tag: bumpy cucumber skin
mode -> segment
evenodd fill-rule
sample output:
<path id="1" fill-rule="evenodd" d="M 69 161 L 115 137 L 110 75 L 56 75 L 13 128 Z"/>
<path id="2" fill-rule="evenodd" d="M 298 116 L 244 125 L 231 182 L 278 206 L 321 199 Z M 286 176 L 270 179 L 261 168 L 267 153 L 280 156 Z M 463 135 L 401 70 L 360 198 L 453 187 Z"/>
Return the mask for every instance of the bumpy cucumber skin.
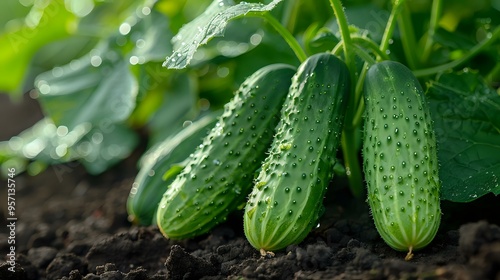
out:
<path id="1" fill-rule="evenodd" d="M 336 57 L 326 52 L 312 56 L 302 63 L 292 81 L 289 93 L 282 109 L 280 122 L 268 156 L 264 162 L 246 206 L 244 217 L 244 232 L 250 244 L 258 250 L 271 251 L 279 250 L 289 245 L 301 242 L 318 222 L 323 207 L 322 203 L 324 194 L 333 175 L 333 167 L 336 161 L 336 151 L 339 145 L 347 98 L 350 87 L 350 77 L 346 65 Z"/>
<path id="2" fill-rule="evenodd" d="M 295 67 L 283 64 L 273 64 L 260 69 L 244 81 L 234 97 L 225 107 L 224 113 L 214 128 L 190 157 L 190 161 L 182 172 L 175 179 L 163 196 L 157 214 L 157 223 L 164 236 L 173 239 L 181 239 L 190 238 L 208 232 L 212 227 L 225 220 L 228 214 L 243 204 L 252 187 L 254 173 L 259 167 L 272 140 L 274 129 L 279 120 L 279 113 L 291 82 L 291 78 L 295 72 Z"/>
<path id="3" fill-rule="evenodd" d="M 365 176 L 368 188 L 368 200 L 377 230 L 386 243 L 395 250 L 412 252 L 428 245 L 433 239 L 439 227 L 441 216 L 439 192 L 440 188 L 436 142 L 429 111 L 422 88 L 412 72 L 405 66 L 397 62 L 385 61 L 374 65 L 368 70 L 364 84 L 366 111 L 363 150 Z"/>
<path id="4" fill-rule="evenodd" d="M 177 174 L 173 174 L 165 180 L 162 176 L 175 165 L 181 164 L 195 149 L 198 145 L 202 143 L 202 139 L 207 135 L 209 130 L 216 124 L 217 118 L 215 114 L 209 114 L 195 121 L 171 138 L 167 139 L 163 142 L 149 154 L 145 157 L 144 162 L 135 179 L 129 194 L 127 201 L 127 211 L 129 215 L 129 219 L 135 224 L 146 226 L 156 223 L 156 211 L 161 198 L 167 187 L 174 179 L 181 169 L 178 170 Z"/>

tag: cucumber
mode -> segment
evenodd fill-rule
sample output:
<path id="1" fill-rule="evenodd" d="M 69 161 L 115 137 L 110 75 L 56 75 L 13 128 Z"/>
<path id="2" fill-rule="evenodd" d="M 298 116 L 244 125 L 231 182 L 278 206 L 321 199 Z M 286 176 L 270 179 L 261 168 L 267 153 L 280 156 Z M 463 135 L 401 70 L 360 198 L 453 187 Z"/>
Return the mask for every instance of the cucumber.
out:
<path id="1" fill-rule="evenodd" d="M 175 177 L 183 168 L 182 162 L 193 152 L 198 145 L 202 143 L 202 139 L 215 124 L 217 120 L 216 114 L 209 114 L 192 123 L 174 136 L 165 140 L 156 147 L 144 157 L 142 166 L 139 171 L 134 181 L 127 200 L 127 211 L 129 215 L 129 219 L 132 223 L 147 226 L 152 224 L 156 224 L 155 213 L 162 196 L 165 191 L 167 186 L 173 181 Z"/>
<path id="2" fill-rule="evenodd" d="M 321 214 L 323 197 L 333 175 L 333 167 L 336 161 L 336 151 L 339 145 L 348 94 L 350 89 L 350 75 L 345 63 L 330 53 L 320 53 L 309 57 L 301 65 L 293 78 L 290 90 L 281 113 L 281 119 L 268 156 L 265 160 L 246 205 L 244 216 L 244 232 L 251 245 L 262 252 L 278 250 L 302 241 L 317 223 Z"/>
<path id="3" fill-rule="evenodd" d="M 377 230 L 386 243 L 395 250 L 408 252 L 406 259 L 411 259 L 413 251 L 424 247 L 432 241 L 439 227 L 441 215 L 440 205 L 437 151 L 435 135 L 433 131 L 432 121 L 422 88 L 414 75 L 406 66 L 394 61 L 385 61 L 374 65 L 368 70 L 364 84 L 366 111 L 363 146 L 364 169 L 368 190 L 368 201 Z"/>
<path id="4" fill-rule="evenodd" d="M 174 180 L 162 197 L 157 213 L 157 224 L 165 237 L 173 239 L 181 239 L 190 238 L 208 232 L 212 227 L 225 220 L 228 214 L 244 203 L 247 196 L 251 189 L 254 174 L 265 157 L 265 153 L 272 140 L 274 129 L 279 120 L 279 113 L 291 82 L 291 78 L 295 72 L 294 67 L 284 64 L 273 64 L 260 69 L 245 80 L 231 101 L 225 105 L 224 112 L 219 121 L 210 133 L 204 138 L 203 142 L 190 157 L 186 167 Z"/>

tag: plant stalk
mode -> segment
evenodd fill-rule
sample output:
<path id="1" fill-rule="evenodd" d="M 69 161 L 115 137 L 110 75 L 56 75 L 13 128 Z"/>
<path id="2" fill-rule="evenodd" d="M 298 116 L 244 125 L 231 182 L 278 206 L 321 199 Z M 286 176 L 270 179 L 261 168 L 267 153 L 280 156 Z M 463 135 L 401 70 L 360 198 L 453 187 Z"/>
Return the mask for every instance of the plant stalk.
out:
<path id="1" fill-rule="evenodd" d="M 377 56 L 377 61 L 384 59 L 389 59 L 389 58 L 386 52 L 388 50 L 396 25 L 396 21 L 400 13 L 405 0 L 396 0 L 393 4 L 392 10 L 385 28 L 379 48 L 380 52 Z M 362 99 L 362 93 L 364 81 L 369 64 L 364 63 L 361 73 L 355 87 L 355 96 L 357 104 L 357 111 L 354 116 L 352 120 L 352 126 L 356 127 L 361 124 L 362 117 L 364 110 L 364 103 Z"/>
<path id="2" fill-rule="evenodd" d="M 431 16 L 429 24 L 429 27 L 422 54 L 421 59 L 420 61 L 425 64 L 428 60 L 429 59 L 434 41 L 435 32 L 436 32 L 438 26 L 438 22 L 441 14 L 442 8 L 442 0 L 433 0 L 431 11 Z"/>
<path id="3" fill-rule="evenodd" d="M 364 188 L 359 160 L 358 159 L 358 150 L 356 144 L 356 127 L 352 127 L 352 119 L 356 111 L 356 104 L 354 88 L 351 88 L 348 101 L 347 112 L 345 116 L 345 123 L 342 135 L 342 147 L 345 163 L 346 171 L 351 191 L 356 198 L 362 199 L 364 196 Z M 330 3 L 336 17 L 342 40 L 345 61 L 350 73 L 352 84 L 357 80 L 356 71 L 357 71 L 354 59 L 351 36 L 350 33 L 347 18 L 340 0 L 330 0 Z"/>
<path id="4" fill-rule="evenodd" d="M 285 4 L 284 11 L 281 21 L 282 25 L 286 28 L 292 33 L 293 33 L 296 25 L 296 21 L 300 4 L 300 0 L 289 0 L 284 3 Z"/>
<path id="5" fill-rule="evenodd" d="M 258 16 L 263 16 L 268 22 L 282 37 L 287 43 L 295 54 L 299 61 L 302 62 L 306 60 L 307 56 L 306 54 L 298 42 L 290 32 L 277 20 L 269 13 L 265 13 L 263 14 L 255 14 Z"/>
<path id="6" fill-rule="evenodd" d="M 402 9 L 398 19 L 400 29 L 401 39 L 405 56 L 407 61 L 408 67 L 411 69 L 417 69 L 419 64 L 418 63 L 418 57 L 416 54 L 418 50 L 414 32 L 413 24 L 412 24 L 410 11 L 406 3 L 402 3 Z"/>

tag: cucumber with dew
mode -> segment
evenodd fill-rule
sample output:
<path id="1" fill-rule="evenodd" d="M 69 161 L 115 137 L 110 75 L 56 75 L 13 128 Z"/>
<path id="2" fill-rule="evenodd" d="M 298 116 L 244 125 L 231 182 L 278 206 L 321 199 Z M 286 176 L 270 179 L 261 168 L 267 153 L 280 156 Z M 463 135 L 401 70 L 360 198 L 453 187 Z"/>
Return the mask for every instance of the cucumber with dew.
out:
<path id="1" fill-rule="evenodd" d="M 254 73 L 243 82 L 231 101 L 226 104 L 224 112 L 216 125 L 190 157 L 185 168 L 174 180 L 162 197 L 157 213 L 157 223 L 164 236 L 173 239 L 182 239 L 194 237 L 207 232 L 216 225 L 226 220 L 228 214 L 242 205 L 251 189 L 253 180 L 254 174 L 259 167 L 272 140 L 275 127 L 279 120 L 279 113 L 291 83 L 291 78 L 295 72 L 295 67 L 283 64 L 274 64 L 262 68 Z"/>
<path id="2" fill-rule="evenodd" d="M 292 80 L 292 84 L 281 114 L 281 120 L 277 127 L 277 131 L 268 156 L 264 162 L 246 206 L 244 217 L 244 231 L 249 243 L 263 254 L 282 249 L 289 245 L 301 242 L 318 222 L 321 213 L 323 197 L 333 175 L 333 167 L 336 161 L 336 151 L 340 142 L 343 121 L 350 88 L 350 75 L 345 63 L 330 53 L 322 53 L 311 56 L 302 63 Z"/>
<path id="3" fill-rule="evenodd" d="M 440 204 L 440 182 L 438 176 L 438 165 L 436 141 L 431 118 L 422 88 L 413 73 L 403 64 L 392 61 L 384 61 L 371 66 L 367 73 L 364 85 L 366 112 L 363 147 L 364 171 L 368 188 L 368 200 L 376 227 L 381 236 L 388 245 L 396 250 L 408 252 L 406 259 L 411 259 L 413 251 L 423 248 L 433 240 L 439 227 L 441 215 Z"/>

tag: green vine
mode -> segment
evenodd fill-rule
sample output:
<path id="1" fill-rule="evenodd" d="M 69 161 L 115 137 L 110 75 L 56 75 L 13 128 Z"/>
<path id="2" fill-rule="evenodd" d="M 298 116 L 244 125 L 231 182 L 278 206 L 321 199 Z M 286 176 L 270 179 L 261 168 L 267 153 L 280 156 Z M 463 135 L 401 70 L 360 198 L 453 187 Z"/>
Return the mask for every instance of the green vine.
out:
<path id="1" fill-rule="evenodd" d="M 391 12 L 382 37 L 377 58 L 377 61 L 384 59 L 388 60 L 389 58 L 387 53 L 396 25 L 396 21 L 400 13 L 405 0 L 395 0 Z M 352 126 L 356 127 L 361 124 L 362 117 L 364 110 L 364 103 L 362 97 L 363 83 L 369 66 L 366 62 L 363 67 L 360 75 L 355 87 L 355 96 L 357 103 L 357 110 L 352 120 Z"/>
<path id="2" fill-rule="evenodd" d="M 488 39 L 484 40 L 480 43 L 475 46 L 466 54 L 462 57 L 448 63 L 426 69 L 422 69 L 413 71 L 414 75 L 417 77 L 422 77 L 431 75 L 451 69 L 459 66 L 467 61 L 476 55 L 498 39 L 500 36 L 500 27 L 497 27 L 491 34 Z"/>
<path id="3" fill-rule="evenodd" d="M 379 48 L 379 46 L 372 40 L 366 37 L 360 36 L 352 36 L 352 40 L 354 44 L 365 48 L 373 52 L 377 57 L 377 58 L 381 58 L 384 60 L 388 60 L 389 56 Z"/>
<path id="4" fill-rule="evenodd" d="M 301 63 L 307 59 L 307 55 L 306 54 L 298 42 L 288 29 L 287 29 L 275 18 L 269 13 L 264 13 L 266 14 L 257 14 L 257 16 L 263 16 L 267 21 L 282 37 L 287 43 L 293 51 Z"/>
<path id="5" fill-rule="evenodd" d="M 356 145 L 358 136 L 356 133 L 356 128 L 350 125 L 355 114 L 356 108 L 354 89 L 352 88 L 349 96 L 348 109 L 345 118 L 345 123 L 342 135 L 342 148 L 345 162 L 346 172 L 351 190 L 354 196 L 361 199 L 364 195 L 364 187 L 361 177 L 362 179 L 361 169 L 358 157 L 358 150 Z M 349 25 L 340 0 L 329 0 L 336 17 L 339 28 L 342 41 L 342 45 L 346 64 L 350 72 L 351 80 L 354 84 L 357 79 L 356 68 L 353 52 L 353 45 L 349 28 Z M 339 50 L 334 48 L 334 54 Z"/>
<path id="6" fill-rule="evenodd" d="M 419 63 L 417 55 L 418 51 L 417 44 L 413 30 L 414 30 L 413 25 L 411 19 L 411 14 L 408 7 L 405 3 L 400 3 L 402 8 L 398 17 L 399 24 L 402 44 L 407 63 L 409 68 L 413 70 L 418 68 Z"/>
<path id="7" fill-rule="evenodd" d="M 422 53 L 420 61 L 425 64 L 428 61 L 432 48 L 434 41 L 435 32 L 438 26 L 438 22 L 441 14 L 442 8 L 442 0 L 433 0 L 431 11 L 431 14 L 429 26 Z"/>

